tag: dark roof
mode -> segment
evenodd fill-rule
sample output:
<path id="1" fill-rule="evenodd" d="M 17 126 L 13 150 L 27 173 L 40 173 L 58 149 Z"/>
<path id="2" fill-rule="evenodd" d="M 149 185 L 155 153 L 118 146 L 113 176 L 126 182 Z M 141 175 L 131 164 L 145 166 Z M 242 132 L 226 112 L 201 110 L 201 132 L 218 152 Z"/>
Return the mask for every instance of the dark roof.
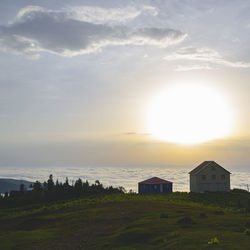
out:
<path id="1" fill-rule="evenodd" d="M 214 164 L 222 168 L 229 173 L 231 173 L 225 169 L 214 161 L 205 161 L 203 162 L 198 166 L 188 173 L 191 174 L 197 174 L 210 165 L 214 165 Z"/>
<path id="2" fill-rule="evenodd" d="M 151 178 L 141 182 L 138 183 L 142 184 L 160 184 L 173 183 L 171 182 L 157 177 L 153 177 Z"/>

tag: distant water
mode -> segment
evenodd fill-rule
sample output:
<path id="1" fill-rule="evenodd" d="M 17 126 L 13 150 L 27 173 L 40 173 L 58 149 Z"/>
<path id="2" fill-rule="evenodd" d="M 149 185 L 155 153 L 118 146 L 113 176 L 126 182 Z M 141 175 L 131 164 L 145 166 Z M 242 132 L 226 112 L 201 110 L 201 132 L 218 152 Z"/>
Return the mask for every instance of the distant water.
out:
<path id="1" fill-rule="evenodd" d="M 174 191 L 189 191 L 189 177 L 188 173 L 191 169 L 177 169 L 161 167 L 130 168 L 110 167 L 70 167 L 64 168 L 60 167 L 46 168 L 32 168 L 28 167 L 22 168 L 6 168 L 0 167 L 0 178 L 7 178 L 22 179 L 30 181 L 43 181 L 48 179 L 49 174 L 53 174 L 55 180 L 64 181 L 67 176 L 71 182 L 79 178 L 86 180 L 93 184 L 95 180 L 99 180 L 105 186 L 111 185 L 116 187 L 119 186 L 123 186 L 128 191 L 131 189 L 137 192 L 138 186 L 137 188 L 138 182 L 155 176 L 174 182 L 173 187 Z M 231 188 L 239 188 L 246 189 L 248 184 L 250 188 L 250 172 L 246 172 L 232 171 L 231 180 Z"/>

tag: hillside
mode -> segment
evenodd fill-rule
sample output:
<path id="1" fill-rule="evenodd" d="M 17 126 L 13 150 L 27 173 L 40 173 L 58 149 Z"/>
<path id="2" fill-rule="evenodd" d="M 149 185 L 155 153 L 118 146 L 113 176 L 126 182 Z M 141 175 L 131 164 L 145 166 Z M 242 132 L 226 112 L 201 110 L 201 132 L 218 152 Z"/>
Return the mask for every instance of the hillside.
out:
<path id="1" fill-rule="evenodd" d="M 2 249 L 179 249 L 249 249 L 250 237 L 250 214 L 247 210 L 250 198 L 250 193 L 232 193 L 226 194 L 199 194 L 177 193 L 165 195 L 148 195 L 126 194 L 109 195 L 76 199 L 68 201 L 55 202 L 8 209 L 0 209 L 0 240 Z"/>
<path id="2" fill-rule="evenodd" d="M 4 178 L 0 178 L 0 193 L 10 192 L 12 190 L 19 190 L 21 184 L 24 184 L 26 188 L 29 187 L 30 183 L 31 184 L 33 183 L 28 181 L 23 180 L 9 179 Z"/>

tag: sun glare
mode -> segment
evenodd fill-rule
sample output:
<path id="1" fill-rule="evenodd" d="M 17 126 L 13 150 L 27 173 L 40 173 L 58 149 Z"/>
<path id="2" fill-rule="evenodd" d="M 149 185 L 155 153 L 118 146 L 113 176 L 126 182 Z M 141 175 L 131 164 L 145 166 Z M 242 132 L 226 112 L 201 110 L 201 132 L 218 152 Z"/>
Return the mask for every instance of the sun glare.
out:
<path id="1" fill-rule="evenodd" d="M 196 144 L 219 138 L 224 137 L 230 133 L 232 128 L 232 112 L 226 99 L 220 93 L 218 90 L 205 86 L 193 84 L 184 84 L 182 85 L 176 85 L 157 95 L 151 102 L 147 111 L 147 129 L 155 139 L 182 144 Z"/>

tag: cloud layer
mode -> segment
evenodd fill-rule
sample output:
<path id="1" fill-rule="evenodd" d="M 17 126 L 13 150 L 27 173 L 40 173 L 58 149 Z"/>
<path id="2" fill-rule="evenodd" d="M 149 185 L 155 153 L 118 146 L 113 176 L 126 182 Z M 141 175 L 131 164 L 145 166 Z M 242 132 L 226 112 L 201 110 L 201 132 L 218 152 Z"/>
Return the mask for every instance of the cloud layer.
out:
<path id="1" fill-rule="evenodd" d="M 64 168 L 54 167 L 56 168 L 8 168 L 0 169 L 0 178 L 6 178 L 23 179 L 31 181 L 38 180 L 42 182 L 48 179 L 49 174 L 53 174 L 55 180 L 64 181 L 67 176 L 70 181 L 78 179 L 79 177 L 84 180 L 88 180 L 91 184 L 96 180 L 98 180 L 106 186 L 112 185 L 117 187 L 122 185 L 127 191 L 131 189 L 137 192 L 138 190 L 138 182 L 155 176 L 172 181 L 174 191 L 185 191 L 189 192 L 189 177 L 188 173 L 193 167 L 186 168 L 179 169 L 181 168 L 152 167 L 139 168 L 101 167 Z M 246 189 L 246 185 L 249 184 L 250 174 L 249 172 L 232 171 L 233 173 L 231 177 L 231 188 L 241 188 Z"/>
<path id="2" fill-rule="evenodd" d="M 169 61 L 174 60 L 181 60 L 198 61 L 202 63 L 198 65 L 190 65 L 180 66 L 176 69 L 179 71 L 182 71 L 200 69 L 212 69 L 211 65 L 214 64 L 220 65 L 228 67 L 239 68 L 250 68 L 250 63 L 246 62 L 238 61 L 235 62 L 224 59 L 220 54 L 220 53 L 215 50 L 207 48 L 184 47 L 175 52 L 171 54 L 166 56 L 164 59 Z"/>
<path id="3" fill-rule="evenodd" d="M 166 47 L 181 42 L 187 35 L 177 30 L 170 29 L 148 28 L 130 28 L 124 25 L 114 26 L 106 24 L 100 24 L 84 21 L 72 15 L 72 12 L 52 11 L 36 6 L 32 6 L 24 9 L 19 12 L 14 22 L 8 26 L 0 26 L 0 45 L 2 50 L 21 54 L 34 55 L 42 51 L 46 51 L 52 53 L 68 57 L 83 54 L 95 52 L 108 45 L 151 45 L 161 47 Z M 102 20 L 107 13 L 105 11 L 100 20 Z"/>

